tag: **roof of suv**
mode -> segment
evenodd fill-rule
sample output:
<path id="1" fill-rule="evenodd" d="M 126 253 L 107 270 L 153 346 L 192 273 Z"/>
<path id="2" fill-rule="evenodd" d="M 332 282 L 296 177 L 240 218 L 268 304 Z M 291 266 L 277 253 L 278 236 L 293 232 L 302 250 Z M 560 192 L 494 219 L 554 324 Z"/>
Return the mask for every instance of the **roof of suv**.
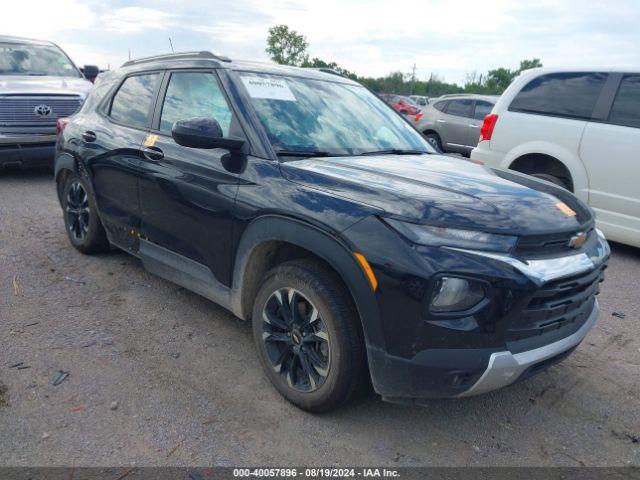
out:
<path id="1" fill-rule="evenodd" d="M 128 61 L 122 65 L 121 70 L 126 71 L 150 70 L 156 68 L 191 68 L 198 67 L 221 68 L 233 70 L 301 77 L 320 80 L 360 85 L 351 79 L 339 75 L 335 72 L 326 69 L 306 68 L 296 67 L 266 62 L 239 60 L 232 60 L 225 56 L 215 54 L 208 51 L 200 51 L 198 52 L 182 52 L 142 58 Z"/>
<path id="2" fill-rule="evenodd" d="M 455 99 L 469 99 L 484 100 L 488 101 L 492 103 L 496 103 L 500 96 L 498 95 L 493 95 L 471 94 L 462 93 L 460 94 L 447 94 L 431 100 L 435 101 Z"/>
<path id="3" fill-rule="evenodd" d="M 41 45 L 55 45 L 53 42 L 41 40 L 20 37 L 12 36 L 6 36 L 0 35 L 0 43 L 13 43 L 18 44 Z"/>

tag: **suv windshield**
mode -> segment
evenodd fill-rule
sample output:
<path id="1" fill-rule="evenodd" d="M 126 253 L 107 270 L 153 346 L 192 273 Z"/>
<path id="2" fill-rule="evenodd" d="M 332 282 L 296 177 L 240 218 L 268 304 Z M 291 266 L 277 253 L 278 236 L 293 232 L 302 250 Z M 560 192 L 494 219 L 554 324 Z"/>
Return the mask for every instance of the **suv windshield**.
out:
<path id="1" fill-rule="evenodd" d="M 80 73 L 65 54 L 60 49 L 55 46 L 6 43 L 0 43 L 0 75 L 52 76 L 79 77 Z"/>
<path id="2" fill-rule="evenodd" d="M 413 151 L 435 153 L 423 137 L 382 101 L 362 86 L 329 81 L 241 72 L 240 78 L 272 144 L 278 151 L 303 152 L 321 152 L 332 155 L 355 155 L 381 151 Z"/>

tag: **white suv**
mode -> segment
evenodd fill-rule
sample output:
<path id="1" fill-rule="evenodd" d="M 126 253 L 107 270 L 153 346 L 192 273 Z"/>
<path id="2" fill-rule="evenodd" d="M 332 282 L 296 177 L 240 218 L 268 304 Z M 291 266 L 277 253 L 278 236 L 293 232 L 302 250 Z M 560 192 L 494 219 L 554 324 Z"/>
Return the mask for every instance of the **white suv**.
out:
<path id="1" fill-rule="evenodd" d="M 543 68 L 526 70 L 511 83 L 482 124 L 479 145 L 471 152 L 471 160 L 492 166 L 512 169 L 541 178 L 569 189 L 593 208 L 597 214 L 598 225 L 611 240 L 640 247 L 640 73 L 640 69 L 560 69 Z"/>

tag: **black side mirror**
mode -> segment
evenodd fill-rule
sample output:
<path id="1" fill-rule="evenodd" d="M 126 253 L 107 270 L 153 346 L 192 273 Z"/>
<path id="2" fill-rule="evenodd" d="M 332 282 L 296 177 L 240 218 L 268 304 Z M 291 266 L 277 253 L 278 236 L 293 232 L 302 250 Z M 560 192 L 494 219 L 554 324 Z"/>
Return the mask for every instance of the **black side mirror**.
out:
<path id="1" fill-rule="evenodd" d="M 244 140 L 229 138 L 223 136 L 222 128 L 216 119 L 208 117 L 195 117 L 176 121 L 172 128 L 172 137 L 178 144 L 186 147 L 207 149 L 222 148 L 232 151 L 237 151 L 241 149 L 244 144 Z"/>
<path id="2" fill-rule="evenodd" d="M 99 75 L 99 68 L 95 65 L 85 65 L 82 70 L 84 77 L 89 80 L 92 81 Z"/>

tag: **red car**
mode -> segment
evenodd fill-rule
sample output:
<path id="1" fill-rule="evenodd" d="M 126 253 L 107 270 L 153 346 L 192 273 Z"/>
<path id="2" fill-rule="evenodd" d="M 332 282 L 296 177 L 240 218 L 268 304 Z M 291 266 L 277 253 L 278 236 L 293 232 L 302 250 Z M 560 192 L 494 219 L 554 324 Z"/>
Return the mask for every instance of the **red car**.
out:
<path id="1" fill-rule="evenodd" d="M 416 104 L 411 100 L 409 98 L 394 94 L 380 94 L 381 98 L 399 113 L 406 115 L 415 115 L 421 111 Z"/>
<path id="2" fill-rule="evenodd" d="M 414 122 L 417 122 L 422 116 L 422 112 L 416 103 L 407 97 L 394 94 L 380 94 L 381 98 L 400 114 L 407 115 L 413 117 Z"/>

